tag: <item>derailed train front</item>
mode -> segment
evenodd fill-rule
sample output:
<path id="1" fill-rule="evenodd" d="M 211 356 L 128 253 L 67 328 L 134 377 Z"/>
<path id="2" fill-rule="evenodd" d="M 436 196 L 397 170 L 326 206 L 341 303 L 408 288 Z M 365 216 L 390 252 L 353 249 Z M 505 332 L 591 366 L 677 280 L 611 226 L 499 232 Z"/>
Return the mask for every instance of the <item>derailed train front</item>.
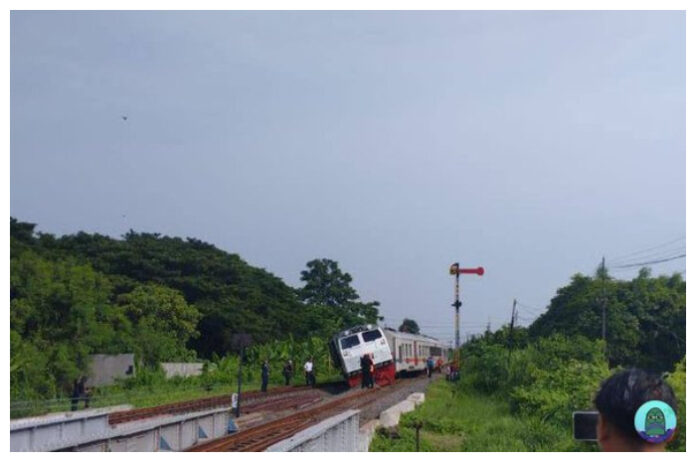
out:
<path id="1" fill-rule="evenodd" d="M 383 330 L 375 325 L 368 324 L 353 327 L 345 330 L 334 336 L 329 343 L 329 347 L 334 365 L 341 370 L 348 383 L 351 387 L 359 385 L 363 379 L 360 365 L 360 358 L 367 353 L 372 357 L 375 365 L 375 382 L 382 386 L 392 384 L 395 380 L 395 369 L 392 353 Z"/>

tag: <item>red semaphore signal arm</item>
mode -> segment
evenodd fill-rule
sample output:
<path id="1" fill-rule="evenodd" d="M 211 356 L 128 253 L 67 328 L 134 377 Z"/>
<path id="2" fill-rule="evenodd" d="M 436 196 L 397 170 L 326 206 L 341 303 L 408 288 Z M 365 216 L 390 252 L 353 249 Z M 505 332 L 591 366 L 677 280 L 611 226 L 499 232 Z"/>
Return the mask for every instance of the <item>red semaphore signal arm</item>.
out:
<path id="1" fill-rule="evenodd" d="M 461 274 L 476 274 L 480 276 L 484 275 L 484 268 L 482 267 L 478 267 L 476 268 L 462 268 L 457 271 Z"/>
<path id="2" fill-rule="evenodd" d="M 456 264 L 451 265 L 449 273 L 453 275 L 460 274 L 476 274 L 480 276 L 484 275 L 484 267 L 470 268 L 459 268 L 458 264 L 454 263 Z"/>

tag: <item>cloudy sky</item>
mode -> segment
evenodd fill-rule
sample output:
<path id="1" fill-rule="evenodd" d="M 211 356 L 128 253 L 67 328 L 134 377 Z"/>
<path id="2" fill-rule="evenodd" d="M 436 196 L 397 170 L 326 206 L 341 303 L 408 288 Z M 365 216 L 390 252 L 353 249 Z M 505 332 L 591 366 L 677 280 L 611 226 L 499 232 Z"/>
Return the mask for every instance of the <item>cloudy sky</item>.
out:
<path id="1" fill-rule="evenodd" d="M 592 273 L 604 255 L 616 277 L 631 277 L 636 270 L 614 267 L 679 254 L 685 243 L 685 15 L 680 12 L 12 12 L 11 23 L 11 215 L 51 233 L 97 232 L 118 237 L 129 229 L 202 239 L 272 272 L 296 287 L 305 262 L 318 257 L 333 258 L 351 275 L 363 300 L 380 300 L 387 322 L 393 326 L 406 316 L 416 319 L 426 332 L 448 340 L 453 338 L 453 280 L 447 271 L 451 262 L 485 267 L 486 275 L 462 278 L 462 331 L 469 334 L 508 321 L 513 297 L 524 303 L 521 321 L 527 325 L 574 272 Z M 684 271 L 684 259 L 653 265 L 653 273 Z"/>

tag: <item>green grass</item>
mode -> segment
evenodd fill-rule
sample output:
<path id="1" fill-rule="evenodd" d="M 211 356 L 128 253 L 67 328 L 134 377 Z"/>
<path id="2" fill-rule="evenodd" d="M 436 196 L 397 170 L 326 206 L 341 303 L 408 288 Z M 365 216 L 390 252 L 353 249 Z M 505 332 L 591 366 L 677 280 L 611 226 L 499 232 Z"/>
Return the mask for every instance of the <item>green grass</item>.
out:
<path id="1" fill-rule="evenodd" d="M 95 408 L 125 404 L 129 404 L 136 408 L 154 406 L 233 393 L 237 392 L 237 380 L 231 380 L 226 383 L 207 384 L 199 377 L 167 379 L 165 380 L 154 379 L 153 383 L 130 385 L 122 384 L 97 388 L 93 392 L 90 401 L 90 408 Z M 11 402 L 11 418 L 18 418 L 55 412 L 62 412 L 69 411 L 71 407 L 71 398 L 61 398 L 53 400 L 26 402 L 17 401 Z M 260 390 L 261 383 L 260 379 L 256 380 L 245 377 L 242 386 L 242 391 L 251 391 Z M 340 379 L 339 376 L 319 376 L 317 383 L 333 382 Z M 290 385 L 305 385 L 303 376 L 296 374 Z M 284 385 L 284 381 L 278 380 L 269 382 L 269 389 Z M 80 403 L 79 410 L 84 409 L 84 404 Z"/>
<path id="2" fill-rule="evenodd" d="M 426 394 L 426 402 L 415 411 L 402 416 L 398 430 L 399 438 L 392 438 L 382 433 L 377 433 L 370 446 L 370 451 L 415 451 L 415 430 L 409 426 L 418 421 L 422 422 L 420 451 L 470 451 L 477 452 L 500 451 L 592 451 L 597 450 L 596 445 L 574 442 L 569 428 L 559 428 L 536 419 L 518 416 L 512 414 L 505 400 L 488 395 L 484 395 L 469 391 L 462 391 L 449 382 L 439 380 L 431 385 Z"/>

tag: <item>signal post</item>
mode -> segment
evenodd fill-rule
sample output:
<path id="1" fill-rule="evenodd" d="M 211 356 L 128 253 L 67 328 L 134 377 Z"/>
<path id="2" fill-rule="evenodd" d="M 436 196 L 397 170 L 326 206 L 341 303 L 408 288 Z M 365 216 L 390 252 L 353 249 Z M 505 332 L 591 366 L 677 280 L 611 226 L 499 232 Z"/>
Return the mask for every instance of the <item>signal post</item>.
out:
<path id="1" fill-rule="evenodd" d="M 452 306 L 455 307 L 455 354 L 454 358 L 455 366 L 459 366 L 460 330 L 460 316 L 459 312 L 462 304 L 460 300 L 459 291 L 459 278 L 460 274 L 476 274 L 480 276 L 484 274 L 484 267 L 470 268 L 460 268 L 458 262 L 451 265 L 449 270 L 450 274 L 455 276 L 455 300 Z"/>

